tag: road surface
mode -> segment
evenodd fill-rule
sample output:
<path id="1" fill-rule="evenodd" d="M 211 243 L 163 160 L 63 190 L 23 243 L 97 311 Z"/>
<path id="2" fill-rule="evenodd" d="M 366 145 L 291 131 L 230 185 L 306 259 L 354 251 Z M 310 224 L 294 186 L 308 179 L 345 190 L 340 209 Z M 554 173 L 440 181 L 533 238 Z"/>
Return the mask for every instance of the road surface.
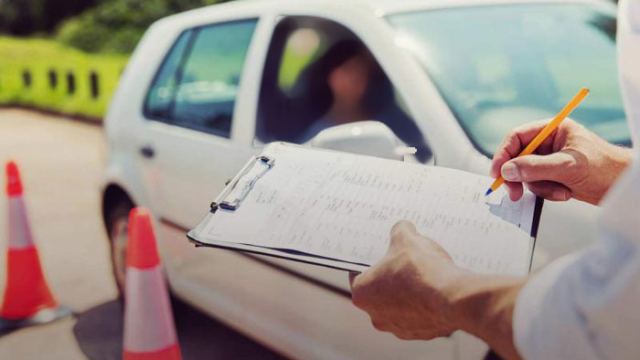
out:
<path id="1" fill-rule="evenodd" d="M 111 277 L 106 236 L 100 218 L 99 184 L 105 156 L 105 146 L 101 127 L 67 119 L 24 110 L 0 108 L 0 164 L 2 168 L 0 211 L 0 290 L 4 291 L 6 234 L 6 206 L 4 164 L 12 158 L 20 166 L 32 228 L 49 284 L 58 300 L 73 309 L 75 316 L 47 325 L 19 330 L 0 336 L 0 359 L 120 359 L 122 350 L 122 308 L 116 297 L 116 289 Z M 174 308 L 179 339 L 185 359 L 278 359 L 277 355 L 182 303 L 177 303 Z"/>

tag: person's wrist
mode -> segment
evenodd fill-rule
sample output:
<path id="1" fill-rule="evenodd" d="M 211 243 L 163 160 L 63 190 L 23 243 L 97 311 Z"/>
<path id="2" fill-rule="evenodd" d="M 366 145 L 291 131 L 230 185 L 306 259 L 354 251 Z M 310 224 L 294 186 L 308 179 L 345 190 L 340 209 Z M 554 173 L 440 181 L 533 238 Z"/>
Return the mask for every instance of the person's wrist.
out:
<path id="1" fill-rule="evenodd" d="M 442 310 L 444 311 L 453 328 L 465 330 L 464 328 L 467 320 L 463 313 L 464 307 L 462 306 L 463 300 L 466 297 L 469 290 L 469 285 L 474 274 L 452 264 L 451 269 L 447 272 L 448 276 L 447 281 L 440 290 L 444 298 L 445 305 Z"/>
<path id="2" fill-rule="evenodd" d="M 608 156 L 607 157 L 612 165 L 616 172 L 616 177 L 621 173 L 630 165 L 632 161 L 633 151 L 632 149 L 612 144 L 608 144 L 609 146 Z"/>
<path id="3" fill-rule="evenodd" d="M 605 146 L 603 168 L 595 170 L 601 173 L 599 174 L 593 174 L 604 178 L 603 183 L 603 188 L 598 197 L 593 203 L 597 205 L 600 203 L 606 194 L 624 171 L 632 162 L 633 151 L 631 149 L 612 144 L 605 142 Z"/>
<path id="4" fill-rule="evenodd" d="M 455 327 L 481 338 L 505 358 L 519 358 L 513 340 L 512 318 L 516 300 L 521 288 L 525 284 L 525 279 L 508 277 L 481 275 L 468 272 L 457 274 L 456 280 L 451 284 L 452 291 L 449 292 L 449 309 L 451 319 Z"/>

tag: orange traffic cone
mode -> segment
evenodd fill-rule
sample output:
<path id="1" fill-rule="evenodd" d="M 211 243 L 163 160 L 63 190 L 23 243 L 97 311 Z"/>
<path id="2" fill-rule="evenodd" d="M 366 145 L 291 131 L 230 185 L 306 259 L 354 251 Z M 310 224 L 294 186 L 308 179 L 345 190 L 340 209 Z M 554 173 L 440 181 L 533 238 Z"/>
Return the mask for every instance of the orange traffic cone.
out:
<path id="1" fill-rule="evenodd" d="M 0 310 L 0 332 L 31 325 L 46 323 L 71 314 L 70 309 L 58 305 L 47 284 L 40 264 L 38 252 L 31 235 L 26 209 L 22 196 L 23 191 L 18 168 L 13 161 L 6 164 L 7 181 L 8 209 L 8 235 L 7 268 L 6 286 L 2 306 Z"/>
<path id="2" fill-rule="evenodd" d="M 166 360 L 181 359 L 181 353 L 176 334 L 173 317 L 153 231 L 149 212 L 142 208 L 136 208 L 130 211 L 129 220 L 127 257 L 127 266 L 125 290 L 124 348 L 123 359 L 128 360 L 142 360 L 159 359 Z"/>

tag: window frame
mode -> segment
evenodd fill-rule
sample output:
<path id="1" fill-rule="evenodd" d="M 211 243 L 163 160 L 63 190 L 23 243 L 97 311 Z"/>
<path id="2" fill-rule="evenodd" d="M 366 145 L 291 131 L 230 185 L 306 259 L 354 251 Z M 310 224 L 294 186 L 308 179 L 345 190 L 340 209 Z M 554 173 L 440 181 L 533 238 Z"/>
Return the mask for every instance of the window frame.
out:
<path id="1" fill-rule="evenodd" d="M 173 74 L 174 77 L 176 73 L 183 65 L 186 58 L 187 51 L 191 46 L 193 42 L 193 32 L 197 27 L 192 28 L 188 28 L 180 32 L 176 37 L 167 51 L 166 51 L 160 64 L 155 70 L 152 79 L 149 83 L 145 92 L 142 113 L 145 120 L 163 122 L 171 125 L 174 121 L 170 118 L 161 117 L 152 115 L 149 109 L 149 100 L 151 92 L 157 82 L 162 70 L 166 65 L 183 35 L 189 33 L 186 46 L 182 53 L 178 62 L 178 66 L 176 70 Z M 174 97 L 172 97 L 170 106 L 173 106 Z"/>
<path id="2" fill-rule="evenodd" d="M 393 67 L 386 66 L 383 55 L 371 46 L 372 42 L 370 38 L 351 23 L 339 17 L 311 11 L 285 11 L 277 14 L 274 18 L 268 37 L 268 41 L 264 50 L 264 59 L 256 96 L 255 118 L 256 120 L 253 132 L 253 142 L 263 144 L 267 141 L 270 141 L 264 128 L 264 119 L 260 117 L 262 98 L 262 89 L 264 85 L 266 72 L 269 71 L 269 60 L 278 27 L 284 22 L 290 19 L 307 18 L 314 22 L 326 22 L 342 28 L 345 32 L 364 45 L 389 81 L 393 91 L 395 104 L 410 120 L 420 132 L 422 145 L 428 154 L 427 158 L 418 162 L 428 164 L 434 163 L 435 155 L 432 145 L 426 133 L 419 123 L 420 117 L 415 115 L 410 105 L 410 97 L 406 95 L 401 86 L 394 82 L 392 77 Z M 290 29 L 287 33 L 287 37 L 278 61 L 280 67 L 282 64 L 282 59 L 288 39 L 295 30 Z M 405 141 L 392 129 L 397 138 L 401 141 Z M 280 70 L 278 67 L 278 73 L 275 77 L 277 84 Z M 384 21 L 385 26 L 389 25 Z"/>
<path id="3" fill-rule="evenodd" d="M 187 38 L 187 42 L 178 61 L 178 65 L 172 75 L 178 84 L 182 77 L 182 72 L 184 68 L 185 64 L 192 52 L 193 45 L 200 31 L 206 28 L 232 24 L 250 22 L 254 24 L 254 29 L 247 47 L 247 54 L 248 56 L 257 31 L 260 20 L 258 16 L 208 23 L 186 28 L 178 34 L 165 54 L 160 64 L 155 70 L 152 79 L 145 92 L 142 112 L 143 116 L 146 121 L 154 121 L 178 127 L 195 131 L 199 133 L 206 134 L 228 139 L 232 138 L 234 119 L 236 114 L 235 107 L 237 100 L 237 95 L 241 93 L 240 88 L 244 71 L 244 64 L 243 64 L 238 87 L 239 90 L 234 99 L 234 109 L 231 118 L 231 126 L 228 132 L 221 130 L 212 128 L 204 129 L 200 127 L 178 122 L 171 116 L 164 117 L 152 115 L 148 107 L 149 99 L 152 90 L 156 84 L 161 72 L 178 44 L 179 40 L 186 34 Z M 169 106 L 169 112 L 172 112 L 175 104 L 176 93 L 173 93 L 171 99 Z M 246 63 L 247 57 L 245 56 L 244 62 Z"/>

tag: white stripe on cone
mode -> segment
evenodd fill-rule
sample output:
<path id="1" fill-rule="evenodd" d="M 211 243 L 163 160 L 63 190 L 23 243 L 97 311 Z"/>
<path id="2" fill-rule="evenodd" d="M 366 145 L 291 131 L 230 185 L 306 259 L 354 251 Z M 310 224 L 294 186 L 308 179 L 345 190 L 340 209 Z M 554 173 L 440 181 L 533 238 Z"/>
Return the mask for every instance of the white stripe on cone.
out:
<path id="1" fill-rule="evenodd" d="M 124 335 L 124 350 L 132 352 L 148 352 L 161 350 L 178 343 L 164 278 L 160 265 L 151 269 L 143 270 L 131 267 L 127 267 L 126 278 L 126 297 Z"/>
<path id="2" fill-rule="evenodd" d="M 8 247 L 12 250 L 19 250 L 33 247 L 33 241 L 25 206 L 22 196 L 16 196 L 14 197 L 9 197 L 9 238 Z"/>

